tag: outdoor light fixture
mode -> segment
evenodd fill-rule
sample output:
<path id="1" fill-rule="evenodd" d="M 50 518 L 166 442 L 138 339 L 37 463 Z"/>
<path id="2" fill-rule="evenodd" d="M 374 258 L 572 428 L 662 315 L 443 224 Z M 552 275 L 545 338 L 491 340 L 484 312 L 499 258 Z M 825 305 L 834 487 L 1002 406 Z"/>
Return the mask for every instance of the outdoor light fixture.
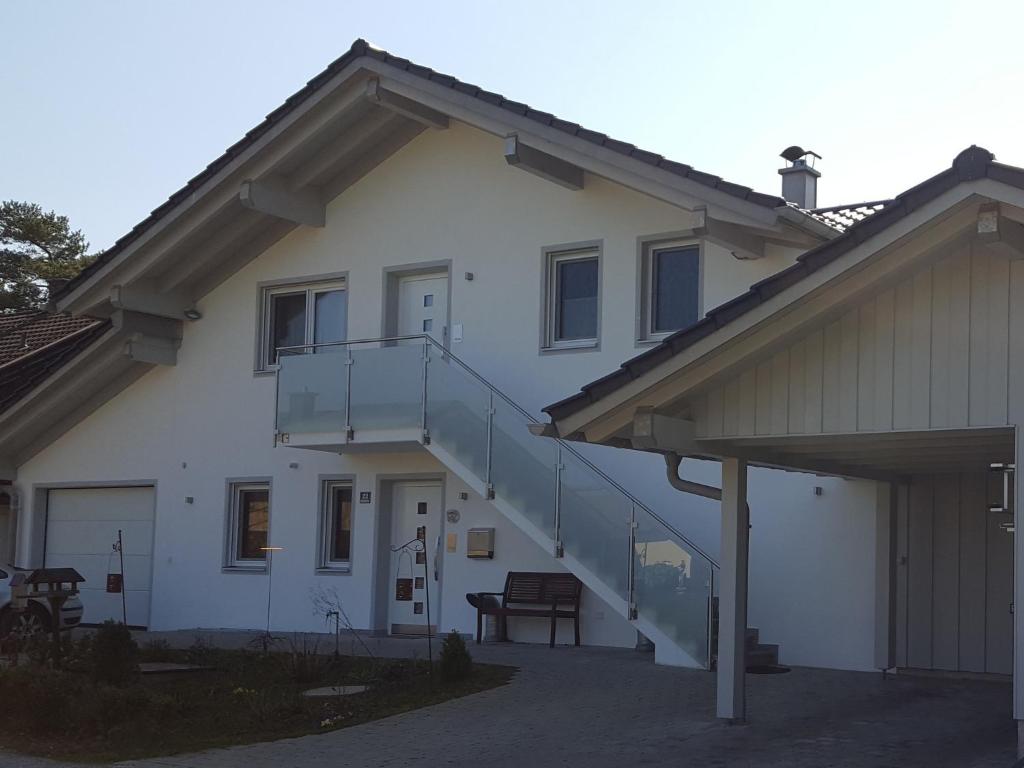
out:
<path id="1" fill-rule="evenodd" d="M 192 307 L 185 310 L 183 314 L 188 319 L 192 321 L 196 321 L 202 318 L 202 315 L 196 308 Z"/>

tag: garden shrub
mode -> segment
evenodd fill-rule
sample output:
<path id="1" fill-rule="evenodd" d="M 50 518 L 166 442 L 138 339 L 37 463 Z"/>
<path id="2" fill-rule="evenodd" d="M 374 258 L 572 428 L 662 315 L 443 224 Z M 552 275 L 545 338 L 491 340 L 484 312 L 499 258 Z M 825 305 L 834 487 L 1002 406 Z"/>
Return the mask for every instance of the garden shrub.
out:
<path id="1" fill-rule="evenodd" d="M 170 662 L 174 660 L 174 654 L 168 642 L 162 639 L 154 639 L 147 642 L 141 647 L 139 656 L 140 661 L 151 662 Z"/>
<path id="2" fill-rule="evenodd" d="M 124 685 L 132 681 L 138 673 L 139 649 L 129 630 L 124 624 L 108 620 L 98 628 L 92 642 L 91 653 L 91 671 L 95 681 L 117 686 Z"/>
<path id="3" fill-rule="evenodd" d="M 445 637 L 440 654 L 439 667 L 440 678 L 444 682 L 454 682 L 462 680 L 470 676 L 472 672 L 472 659 L 465 642 L 461 635 L 457 631 L 453 630 Z"/>

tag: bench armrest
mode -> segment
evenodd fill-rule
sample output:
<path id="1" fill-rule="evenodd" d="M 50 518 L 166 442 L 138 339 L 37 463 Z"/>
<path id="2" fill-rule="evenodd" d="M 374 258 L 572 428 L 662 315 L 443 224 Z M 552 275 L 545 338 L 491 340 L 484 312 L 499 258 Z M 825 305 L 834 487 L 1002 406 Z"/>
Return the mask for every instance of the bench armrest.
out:
<path id="1" fill-rule="evenodd" d="M 504 596 L 504 592 L 475 592 L 476 595 L 481 596 Z"/>

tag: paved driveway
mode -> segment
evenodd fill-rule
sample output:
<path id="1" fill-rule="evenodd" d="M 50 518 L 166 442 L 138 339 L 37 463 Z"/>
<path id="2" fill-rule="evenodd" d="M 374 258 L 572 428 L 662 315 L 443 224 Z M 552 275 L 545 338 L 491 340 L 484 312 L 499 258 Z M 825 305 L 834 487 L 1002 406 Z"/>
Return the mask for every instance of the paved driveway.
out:
<path id="1" fill-rule="evenodd" d="M 622 766 L 756 766 L 760 768 L 821 768 L 825 766 L 1007 768 L 1012 764 L 1016 730 L 1010 716 L 1010 686 L 1004 683 L 901 677 L 884 679 L 878 674 L 795 669 L 790 674 L 748 677 L 750 724 L 728 727 L 714 719 L 712 673 L 654 666 L 651 655 L 625 651 L 504 645 L 475 648 L 478 660 L 518 665 L 522 669 L 510 685 L 429 708 L 328 734 L 123 764 L 137 767 L 254 768 L 306 768 L 440 766 L 542 768 L 557 766 L 617 767 Z M 0 754 L 0 768 L 54 768 L 55 763 Z M 383 643 L 379 650 L 416 647 Z"/>

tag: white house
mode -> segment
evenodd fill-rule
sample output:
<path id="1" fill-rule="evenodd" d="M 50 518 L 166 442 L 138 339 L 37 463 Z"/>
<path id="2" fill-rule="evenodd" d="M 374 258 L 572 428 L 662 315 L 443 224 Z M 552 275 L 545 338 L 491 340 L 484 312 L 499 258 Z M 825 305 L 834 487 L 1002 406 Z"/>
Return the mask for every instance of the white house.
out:
<path id="1" fill-rule="evenodd" d="M 464 594 L 500 590 L 508 570 L 572 570 L 584 583 L 582 642 L 627 648 L 647 637 L 661 663 L 708 666 L 711 658 L 711 596 L 720 591 L 720 504 L 673 489 L 662 456 L 613 449 L 643 436 L 612 428 L 594 439 L 584 426 L 563 433 L 566 443 L 536 436 L 542 408 L 649 349 L 648 362 L 672 361 L 680 329 L 713 332 L 699 318 L 766 279 L 839 237 L 858 238 L 886 203 L 848 210 L 814 210 L 817 173 L 797 151 L 782 172 L 786 197 L 758 193 L 437 73 L 359 42 L 192 180 L 52 299 L 55 311 L 101 319 L 102 331 L 0 412 L 0 469 L 16 519 L 18 565 L 73 564 L 87 577 L 87 620 L 122 617 L 121 596 L 104 592 L 106 574 L 119 568 L 111 544 L 124 537 L 127 623 L 158 629 L 206 627 L 323 630 L 309 596 L 316 589 L 334 590 L 355 628 L 407 635 L 431 627 L 473 632 L 476 617 Z M 748 482 L 751 522 L 749 622 L 788 664 L 875 670 L 877 571 L 890 528 L 877 516 L 875 476 L 808 461 L 792 472 L 752 467 Z M 1011 670 L 1010 536 L 995 528 L 979 553 L 995 578 L 973 582 L 987 624 L 985 653 L 955 662 L 955 668 L 1006 674 Z M 744 392 L 744 408 L 776 403 L 784 390 L 760 388 L 763 364 L 720 397 L 709 393 L 699 423 Z M 539 640 L 547 634 L 544 621 L 522 619 L 511 623 L 512 639 Z M 493 557 L 470 557 L 469 530 L 493 531 Z M 718 462 L 685 463 L 691 480 L 720 483 Z M 915 653 L 904 665 L 949 668 L 948 656 Z M 830 331 L 822 355 L 847 350 L 847 337 Z M 417 538 L 427 543 L 423 555 L 391 549 Z M 413 578 L 413 597 L 395 592 L 398 578 Z M 733 611 L 735 579 L 731 570 L 724 584 Z M 775 418 L 757 409 L 755 431 Z M 836 387 L 858 381 L 843 371 Z"/>

